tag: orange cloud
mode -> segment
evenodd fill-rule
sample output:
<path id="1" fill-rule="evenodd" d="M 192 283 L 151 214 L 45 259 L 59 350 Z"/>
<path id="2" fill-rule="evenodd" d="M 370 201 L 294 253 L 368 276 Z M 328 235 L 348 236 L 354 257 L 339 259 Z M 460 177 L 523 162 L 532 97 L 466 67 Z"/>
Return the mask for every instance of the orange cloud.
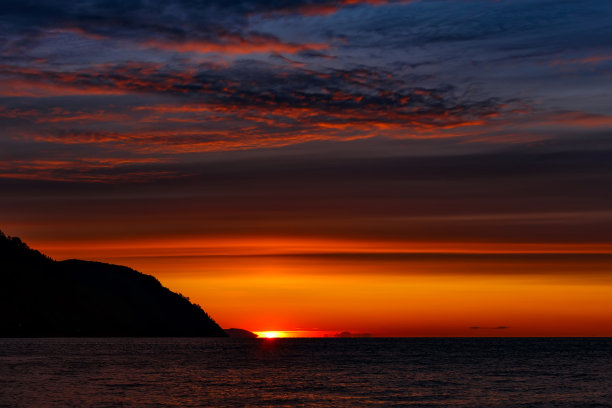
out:
<path id="1" fill-rule="evenodd" d="M 106 241 L 99 239 L 92 241 L 67 241 L 40 242 L 39 244 L 52 254 L 60 255 L 70 251 L 95 253 L 99 254 L 106 253 L 124 257 L 156 257 L 171 256 L 194 257 L 221 256 L 265 256 L 341 254 L 354 255 L 444 254 L 481 255 L 551 255 L 555 254 L 562 255 L 612 255 L 612 243 L 517 243 L 495 242 L 488 243 L 478 242 L 442 242 L 369 240 L 325 238 L 306 238 L 287 236 L 222 236 L 216 235 L 199 237 L 177 237 L 165 238 L 152 236 L 138 238 L 116 238 Z"/>
<path id="2" fill-rule="evenodd" d="M 160 178 L 175 177 L 177 173 L 166 171 L 153 171 L 131 170 L 129 166 L 158 163 L 163 161 L 157 158 L 83 158 L 71 160 L 13 160 L 0 163 L 0 178 L 28 180 L 69 181 L 100 182 L 105 183 L 129 180 L 134 181 L 144 181 L 160 177 Z M 122 168 L 122 173 L 109 173 L 104 171 Z"/>
<path id="3" fill-rule="evenodd" d="M 63 83 L 46 83 L 44 76 L 38 79 L 34 77 L 36 73 L 29 79 L 0 79 L 0 97 L 45 97 L 75 95 L 122 95 L 128 92 L 115 88 L 116 89 L 103 88 L 96 86 L 71 85 L 68 80 Z M 38 72 L 42 75 L 42 70 Z"/>
<path id="4" fill-rule="evenodd" d="M 216 53 L 239 55 L 243 55 L 255 53 L 295 53 L 310 50 L 322 50 L 329 49 L 329 44 L 313 43 L 304 44 L 286 43 L 275 38 L 261 37 L 249 38 L 233 37 L 225 42 L 213 42 L 198 40 L 172 41 L 168 40 L 150 40 L 144 43 L 145 46 L 169 51 L 181 52 Z"/>

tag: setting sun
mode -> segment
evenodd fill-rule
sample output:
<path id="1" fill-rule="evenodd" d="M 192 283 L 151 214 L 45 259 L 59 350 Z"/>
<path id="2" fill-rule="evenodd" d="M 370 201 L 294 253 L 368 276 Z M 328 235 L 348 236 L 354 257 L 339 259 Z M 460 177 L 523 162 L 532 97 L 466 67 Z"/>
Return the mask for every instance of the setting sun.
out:
<path id="1" fill-rule="evenodd" d="M 332 331 L 319 330 L 315 329 L 309 330 L 303 329 L 294 330 L 260 331 L 252 331 L 260 338 L 303 338 L 326 337 L 334 337 L 336 332 Z"/>
<path id="2" fill-rule="evenodd" d="M 288 337 L 287 333 L 280 331 L 263 331 L 261 332 L 253 332 L 260 338 L 265 338 L 270 339 L 277 338 Z"/>

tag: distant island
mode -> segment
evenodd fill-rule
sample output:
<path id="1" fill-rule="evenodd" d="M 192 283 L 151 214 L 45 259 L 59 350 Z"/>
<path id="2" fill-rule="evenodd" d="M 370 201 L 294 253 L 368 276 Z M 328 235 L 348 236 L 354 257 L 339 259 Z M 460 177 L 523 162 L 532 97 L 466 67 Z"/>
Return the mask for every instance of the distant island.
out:
<path id="1" fill-rule="evenodd" d="M 182 295 L 172 292 L 153 277 L 123 266 L 78 260 L 55 261 L 39 252 L 30 248 L 18 238 L 7 236 L 0 230 L 0 337 L 148 337 L 228 337 L 227 333 L 205 312 Z"/>
<path id="2" fill-rule="evenodd" d="M 344 332 L 337 333 L 333 335 L 333 337 L 340 338 L 361 338 L 372 337 L 372 333 L 353 333 L 346 331 L 342 331 Z"/>
<path id="3" fill-rule="evenodd" d="M 259 336 L 258 335 L 254 333 L 244 329 L 234 328 L 228 328 L 230 329 L 225 329 L 225 331 L 229 337 L 240 338 L 256 338 Z"/>

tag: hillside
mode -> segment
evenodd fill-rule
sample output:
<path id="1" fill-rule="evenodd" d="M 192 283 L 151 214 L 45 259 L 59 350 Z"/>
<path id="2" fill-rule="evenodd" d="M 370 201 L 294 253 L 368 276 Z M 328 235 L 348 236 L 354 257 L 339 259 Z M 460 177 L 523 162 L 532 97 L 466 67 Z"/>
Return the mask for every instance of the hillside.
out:
<path id="1" fill-rule="evenodd" d="M 55 261 L 30 248 L 18 238 L 9 237 L 0 231 L 0 337 L 59 336 L 65 337 L 76 336 L 148 336 L 155 337 L 178 336 L 207 336 L 226 337 L 225 332 L 197 305 L 193 304 L 186 298 L 163 287 L 157 279 L 123 266 L 77 260 Z"/>

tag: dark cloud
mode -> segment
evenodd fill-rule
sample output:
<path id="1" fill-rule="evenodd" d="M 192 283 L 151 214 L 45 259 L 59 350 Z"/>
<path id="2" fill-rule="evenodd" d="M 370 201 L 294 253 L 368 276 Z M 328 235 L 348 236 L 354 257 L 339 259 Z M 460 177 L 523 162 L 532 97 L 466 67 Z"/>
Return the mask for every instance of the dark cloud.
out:
<path id="1" fill-rule="evenodd" d="M 599 251 L 610 240 L 612 214 L 609 209 L 612 193 L 604 187 L 612 181 L 611 150 L 547 152 L 535 148 L 507 152 L 437 156 L 394 156 L 372 157 L 350 154 L 298 154 L 276 150 L 252 155 L 218 153 L 192 157 L 189 163 L 171 156 L 156 159 L 156 155 L 113 156 L 75 159 L 4 160 L 0 173 L 4 176 L 0 184 L 5 193 L 3 213 L 10 219 L 15 214 L 35 217 L 42 204 L 46 207 L 45 217 L 102 218 L 120 220 L 132 214 L 137 220 L 167 218 L 175 230 L 190 233 L 298 235 L 395 242 L 456 242 L 517 244 L 577 245 L 584 242 L 583 250 Z"/>
<path id="2" fill-rule="evenodd" d="M 278 41 L 276 37 L 267 33 L 257 33 L 249 30 L 247 21 L 250 16 L 258 14 L 302 14 L 313 15 L 337 11 L 346 6 L 352 6 L 360 4 L 380 4 L 384 2 L 328 0 L 324 1 L 280 1 L 273 2 L 252 0 L 244 1 L 194 1 L 184 0 L 162 1 L 140 1 L 136 0 L 119 2 L 92 0 L 75 3 L 70 1 L 19 1 L 7 0 L 0 8 L 0 16 L 6 23 L 5 29 L 14 30 L 23 38 L 45 35 L 42 30 L 72 30 L 88 36 L 127 39 L 139 41 L 168 41 L 172 44 L 187 41 L 206 44 L 221 44 L 225 43 L 246 45 L 252 42 L 258 43 L 264 39 Z"/>

